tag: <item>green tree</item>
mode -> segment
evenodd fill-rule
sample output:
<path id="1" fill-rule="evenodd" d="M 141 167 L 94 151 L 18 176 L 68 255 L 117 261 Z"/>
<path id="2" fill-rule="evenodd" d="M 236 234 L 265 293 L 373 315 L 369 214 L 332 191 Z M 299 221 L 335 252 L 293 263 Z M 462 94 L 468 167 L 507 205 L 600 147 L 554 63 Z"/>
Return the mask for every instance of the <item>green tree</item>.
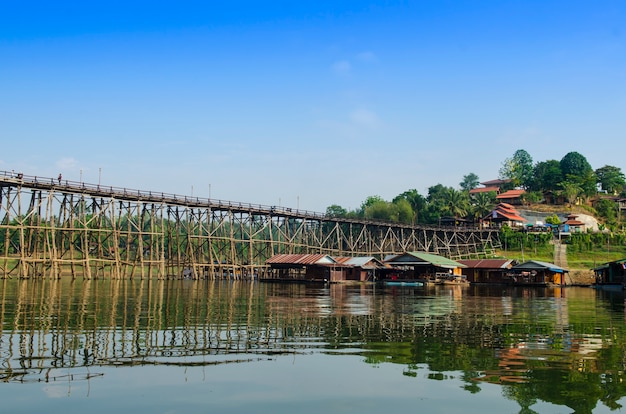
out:
<path id="1" fill-rule="evenodd" d="M 534 166 L 530 188 L 530 190 L 542 192 L 551 191 L 556 191 L 559 189 L 559 185 L 563 179 L 560 162 L 556 160 L 548 160 L 546 161 L 539 162 Z"/>
<path id="2" fill-rule="evenodd" d="M 545 220 L 546 224 L 554 225 L 558 225 L 561 224 L 561 220 L 559 218 L 556 214 L 552 214 L 552 215 L 546 217 Z"/>
<path id="3" fill-rule="evenodd" d="M 332 205 L 327 207 L 326 211 L 326 215 L 329 217 L 346 217 L 348 213 L 348 211 L 344 208 L 338 205 L 334 204 Z"/>
<path id="4" fill-rule="evenodd" d="M 622 192 L 626 184 L 626 178 L 620 168 L 613 166 L 606 165 L 598 169 L 595 172 L 597 179 L 600 188 L 610 194 L 616 195 Z"/>
<path id="5" fill-rule="evenodd" d="M 395 214 L 398 222 L 410 224 L 414 223 L 414 219 L 415 215 L 411 205 L 408 200 L 404 199 L 395 200 L 391 203 L 395 210 Z"/>
<path id="6" fill-rule="evenodd" d="M 410 189 L 395 197 L 391 202 L 396 203 L 402 199 L 406 200 L 410 205 L 413 212 L 411 223 L 415 224 L 419 222 L 420 212 L 425 209 L 427 202 L 426 198 L 419 194 L 416 189 Z"/>
<path id="7" fill-rule="evenodd" d="M 359 215 L 363 217 L 364 215 L 365 217 L 365 212 L 368 208 L 377 203 L 381 202 L 385 202 L 381 197 L 377 195 L 372 195 L 374 196 L 368 196 L 365 201 L 361 204 L 359 211 Z"/>
<path id="8" fill-rule="evenodd" d="M 464 191 L 469 191 L 478 187 L 479 183 L 479 179 L 477 175 L 473 173 L 470 173 L 464 176 L 463 177 L 463 181 L 459 184 L 461 189 Z"/>
<path id="9" fill-rule="evenodd" d="M 562 192 L 563 196 L 567 199 L 570 205 L 574 205 L 577 199 L 582 192 L 580 185 L 575 181 L 567 180 L 561 183 Z"/>
<path id="10" fill-rule="evenodd" d="M 462 218 L 467 216 L 470 208 L 470 204 L 468 194 L 464 192 L 450 188 L 445 191 L 441 212 L 455 218 Z"/>
<path id="11" fill-rule="evenodd" d="M 387 221 L 398 221 L 397 217 L 397 213 L 391 204 L 383 200 L 375 200 L 366 206 L 363 211 L 365 218 L 369 219 Z"/>
<path id="12" fill-rule="evenodd" d="M 600 199 L 595 205 L 596 212 L 607 224 L 612 225 L 616 224 L 617 220 L 617 207 L 615 202 L 611 200 L 607 199 Z"/>
<path id="13" fill-rule="evenodd" d="M 475 220 L 480 220 L 493 210 L 496 203 L 496 198 L 497 194 L 493 191 L 490 192 L 478 193 L 471 197 L 471 201 L 473 216 Z"/>
<path id="14" fill-rule="evenodd" d="M 560 164 L 561 170 L 564 178 L 569 175 L 574 176 L 582 176 L 589 171 L 593 171 L 592 167 L 584 156 L 577 152 L 569 152 L 561 159 Z"/>
<path id="15" fill-rule="evenodd" d="M 500 178 L 505 179 L 511 179 L 514 186 L 520 186 L 527 189 L 531 184 L 533 173 L 533 162 L 532 158 L 527 151 L 520 149 L 514 153 L 513 157 L 505 160 L 502 165 L 499 172 Z"/>
<path id="16" fill-rule="evenodd" d="M 531 191 L 524 193 L 521 197 L 522 201 L 528 204 L 535 204 L 539 203 L 542 199 L 542 193 L 537 191 Z"/>

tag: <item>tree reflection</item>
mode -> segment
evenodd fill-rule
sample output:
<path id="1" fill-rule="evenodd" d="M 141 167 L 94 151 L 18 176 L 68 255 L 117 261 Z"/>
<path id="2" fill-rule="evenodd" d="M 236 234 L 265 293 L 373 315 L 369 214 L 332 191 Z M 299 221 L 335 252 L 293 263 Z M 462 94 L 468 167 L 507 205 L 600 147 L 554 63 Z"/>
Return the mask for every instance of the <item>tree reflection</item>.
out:
<path id="1" fill-rule="evenodd" d="M 481 383 L 500 384 L 503 396 L 520 404 L 520 413 L 533 413 L 532 407 L 540 401 L 568 407 L 578 413 L 592 412 L 599 402 L 614 411 L 621 408 L 619 401 L 626 395 L 623 374 L 626 367 L 626 329 L 624 325 L 623 296 L 607 295 L 591 290 L 545 290 L 469 289 L 460 293 L 446 290 L 394 289 L 388 290 L 370 286 L 331 286 L 277 285 L 248 282 L 149 280 L 3 280 L 1 296 L 0 379 L 6 382 L 46 381 L 70 372 L 75 380 L 83 378 L 85 367 L 148 365 L 204 366 L 241 363 L 272 358 L 277 355 L 318 352 L 333 355 L 359 355 L 367 365 L 400 364 L 408 381 L 421 380 L 420 369 L 430 381 L 461 380 L 463 390 L 472 394 L 481 393 Z"/>

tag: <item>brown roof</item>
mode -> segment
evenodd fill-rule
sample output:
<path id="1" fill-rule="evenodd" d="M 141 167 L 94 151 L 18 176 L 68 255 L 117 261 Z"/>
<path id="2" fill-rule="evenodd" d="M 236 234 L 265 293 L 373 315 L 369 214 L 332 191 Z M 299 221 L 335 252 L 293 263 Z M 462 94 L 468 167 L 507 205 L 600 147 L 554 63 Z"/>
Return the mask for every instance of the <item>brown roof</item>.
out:
<path id="1" fill-rule="evenodd" d="M 488 187 L 491 186 L 496 186 L 507 183 L 511 182 L 511 180 L 509 179 L 493 179 L 495 180 L 484 181 L 486 182 L 481 182 L 481 184 Z"/>
<path id="2" fill-rule="evenodd" d="M 498 193 L 499 191 L 499 187 L 495 186 L 491 186 L 487 187 L 481 187 L 472 189 L 468 192 L 471 194 L 481 193 L 490 192 L 494 192 Z"/>
<path id="3" fill-rule="evenodd" d="M 521 189 L 519 190 L 510 190 L 498 195 L 496 198 L 499 199 L 505 199 L 518 198 L 523 194 L 525 193 L 525 190 Z"/>
<path id="4" fill-rule="evenodd" d="M 585 224 L 584 222 L 577 220 L 573 219 L 569 219 L 565 221 L 561 224 L 566 224 L 572 226 L 584 226 Z"/>
<path id="5" fill-rule="evenodd" d="M 465 265 L 469 268 L 482 269 L 504 269 L 512 267 L 513 261 L 509 259 L 479 259 L 475 260 L 459 260 L 459 262 Z"/>
<path id="6" fill-rule="evenodd" d="M 334 261 L 331 257 L 325 254 L 280 254 L 273 256 L 266 261 L 267 264 L 275 264 L 308 265 L 315 264 L 321 260 L 327 258 Z"/>
<path id="7" fill-rule="evenodd" d="M 508 220 L 515 221 L 519 221 L 523 222 L 527 220 L 519 215 L 518 211 L 509 204 L 505 203 L 499 203 L 495 208 L 485 219 L 504 218 Z"/>

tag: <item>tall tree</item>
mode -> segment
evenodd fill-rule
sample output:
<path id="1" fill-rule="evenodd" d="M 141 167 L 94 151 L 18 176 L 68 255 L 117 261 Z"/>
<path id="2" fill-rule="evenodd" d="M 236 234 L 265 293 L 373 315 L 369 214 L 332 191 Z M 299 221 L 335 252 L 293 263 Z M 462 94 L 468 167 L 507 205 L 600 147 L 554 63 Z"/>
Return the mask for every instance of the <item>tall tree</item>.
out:
<path id="1" fill-rule="evenodd" d="M 612 166 L 606 165 L 600 168 L 595 171 L 598 183 L 602 190 L 606 191 L 607 193 L 615 195 L 621 193 L 626 185 L 626 178 L 624 174 L 619 167 Z"/>
<path id="2" fill-rule="evenodd" d="M 569 152 L 561 159 L 560 164 L 564 179 L 570 183 L 576 183 L 580 190 L 579 195 L 584 195 L 589 196 L 596 193 L 596 185 L 597 181 L 594 170 L 584 156 L 577 152 Z"/>
<path id="3" fill-rule="evenodd" d="M 372 195 L 374 196 L 368 196 L 365 201 L 361 204 L 359 211 L 359 215 L 361 216 L 365 216 L 365 213 L 368 207 L 380 202 L 385 202 L 381 197 L 377 195 Z"/>
<path id="4" fill-rule="evenodd" d="M 548 160 L 539 162 L 534 166 L 530 189 L 534 191 L 538 191 L 542 192 L 549 191 L 556 191 L 559 189 L 559 185 L 563 179 L 563 175 L 561 169 L 560 162 L 556 160 Z"/>
<path id="5" fill-rule="evenodd" d="M 568 201 L 570 205 L 575 204 L 578 197 L 582 192 L 580 185 L 575 181 L 566 180 L 561 183 L 562 191 L 563 194 Z"/>
<path id="6" fill-rule="evenodd" d="M 446 191 L 444 195 L 442 213 L 447 214 L 455 218 L 463 218 L 467 216 L 470 207 L 469 198 L 467 193 L 450 188 Z"/>
<path id="7" fill-rule="evenodd" d="M 475 220 L 479 220 L 484 217 L 490 212 L 492 211 L 496 203 L 496 197 L 497 195 L 495 191 L 485 192 L 476 194 L 471 197 L 471 202 L 473 214 Z"/>
<path id="8" fill-rule="evenodd" d="M 505 160 L 502 165 L 499 172 L 500 178 L 505 179 L 511 179 L 515 187 L 521 186 L 527 189 L 530 185 L 533 173 L 533 162 L 532 158 L 528 152 L 522 149 L 518 149 L 514 154 L 513 157 Z"/>
<path id="9" fill-rule="evenodd" d="M 569 152 L 561 159 L 560 164 L 562 173 L 565 178 L 569 175 L 576 176 L 581 176 L 589 171 L 593 171 L 592 167 L 584 156 L 577 152 Z"/>
<path id="10" fill-rule="evenodd" d="M 327 207 L 326 210 L 326 215 L 329 217 L 346 217 L 347 213 L 348 213 L 346 209 L 338 205 L 334 204 L 332 205 Z"/>
<path id="11" fill-rule="evenodd" d="M 427 202 L 426 198 L 419 194 L 416 189 L 411 189 L 406 191 L 395 197 L 392 201 L 394 203 L 398 203 L 399 200 L 406 200 L 410 205 L 413 212 L 413 216 L 411 221 L 413 225 L 419 222 L 419 217 L 422 210 L 425 209 Z"/>
<path id="12" fill-rule="evenodd" d="M 479 183 L 479 178 L 476 174 L 472 173 L 470 173 L 464 176 L 463 177 L 463 181 L 459 184 L 461 189 L 464 191 L 469 191 L 478 187 Z"/>

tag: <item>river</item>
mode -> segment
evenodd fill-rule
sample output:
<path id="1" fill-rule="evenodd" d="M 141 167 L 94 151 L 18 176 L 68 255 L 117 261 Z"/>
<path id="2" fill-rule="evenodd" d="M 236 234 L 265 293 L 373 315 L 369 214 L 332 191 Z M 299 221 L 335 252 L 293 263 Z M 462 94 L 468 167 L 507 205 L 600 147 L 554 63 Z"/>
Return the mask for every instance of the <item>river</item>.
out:
<path id="1" fill-rule="evenodd" d="M 133 413 L 373 413 L 406 411 L 432 413 L 605 413 L 618 411 L 626 402 L 626 330 L 623 291 L 607 292 L 577 286 L 558 289 L 472 286 L 468 287 L 384 287 L 369 285 L 316 285 L 261 283 L 250 281 L 133 280 L 10 280 L 1 280 L 0 394 L 3 412 Z"/>

